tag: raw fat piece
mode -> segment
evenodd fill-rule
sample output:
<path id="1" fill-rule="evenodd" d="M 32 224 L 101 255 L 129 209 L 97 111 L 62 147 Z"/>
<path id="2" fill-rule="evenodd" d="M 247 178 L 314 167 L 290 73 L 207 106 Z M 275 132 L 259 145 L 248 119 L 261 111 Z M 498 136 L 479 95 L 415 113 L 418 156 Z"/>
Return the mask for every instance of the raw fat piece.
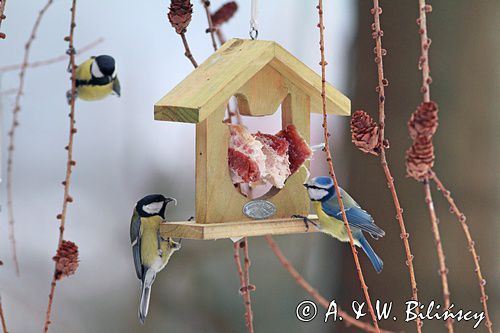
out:
<path id="1" fill-rule="evenodd" d="M 248 183 L 252 186 L 252 183 L 257 183 L 261 181 L 266 168 L 266 156 L 263 151 L 263 144 L 254 137 L 244 126 L 238 125 L 229 125 L 231 137 L 230 138 L 228 153 L 228 157 L 229 167 L 233 184 Z"/>
<path id="2" fill-rule="evenodd" d="M 275 136 L 276 135 L 265 134 L 258 132 L 254 137 L 263 144 L 263 152 L 266 157 L 266 164 L 265 162 L 266 169 L 264 174 L 262 175 L 264 180 L 269 183 L 278 188 L 283 188 L 286 180 L 290 175 L 289 159 L 288 152 L 289 144 L 286 139 Z"/>
<path id="3" fill-rule="evenodd" d="M 281 130 L 276 136 L 284 138 L 289 142 L 288 156 L 289 154 L 290 170 L 291 174 L 295 173 L 302 165 L 305 161 L 311 157 L 313 153 L 306 141 L 302 137 L 294 125 L 288 125 L 285 129 Z"/>

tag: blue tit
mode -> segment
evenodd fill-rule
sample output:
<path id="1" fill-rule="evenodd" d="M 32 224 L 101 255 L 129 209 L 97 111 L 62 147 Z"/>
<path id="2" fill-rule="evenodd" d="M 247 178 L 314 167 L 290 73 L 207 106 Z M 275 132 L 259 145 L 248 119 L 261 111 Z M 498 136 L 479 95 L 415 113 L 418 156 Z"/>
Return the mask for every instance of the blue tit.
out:
<path id="1" fill-rule="evenodd" d="M 164 239 L 160 234 L 160 224 L 165 221 L 164 217 L 168 203 L 173 201 L 176 202 L 175 198 L 167 198 L 160 194 L 155 194 L 146 196 L 137 202 L 133 214 L 130 227 L 130 235 L 133 253 L 133 257 L 137 276 L 141 281 L 142 289 L 141 298 L 139 306 L 139 320 L 143 325 L 148 311 L 151 288 L 157 273 L 161 271 L 166 265 L 174 252 L 180 249 L 180 244 L 170 238 Z"/>
<path id="2" fill-rule="evenodd" d="M 103 99 L 114 92 L 116 95 L 120 96 L 121 92 L 120 84 L 117 77 L 115 61 L 111 56 L 105 55 L 101 55 L 96 57 L 92 57 L 76 67 L 76 89 L 77 97 L 83 100 L 90 101 Z M 68 101 L 71 101 L 71 97 L 69 93 L 68 97 Z"/>
<path id="3" fill-rule="evenodd" d="M 319 230 L 343 242 L 349 242 L 349 237 L 344 225 L 342 215 L 334 185 L 332 178 L 327 176 L 320 176 L 311 179 L 304 185 L 307 189 L 315 211 L 318 216 L 319 222 L 317 226 Z M 355 245 L 362 248 L 370 260 L 377 273 L 381 273 L 383 266 L 383 261 L 379 258 L 370 245 L 365 237 L 364 232 L 368 233 L 372 238 L 377 239 L 384 236 L 385 232 L 375 224 L 373 218 L 364 210 L 359 205 L 348 193 L 341 188 L 339 188 L 342 201 L 344 205 L 346 216 L 351 230 Z"/>

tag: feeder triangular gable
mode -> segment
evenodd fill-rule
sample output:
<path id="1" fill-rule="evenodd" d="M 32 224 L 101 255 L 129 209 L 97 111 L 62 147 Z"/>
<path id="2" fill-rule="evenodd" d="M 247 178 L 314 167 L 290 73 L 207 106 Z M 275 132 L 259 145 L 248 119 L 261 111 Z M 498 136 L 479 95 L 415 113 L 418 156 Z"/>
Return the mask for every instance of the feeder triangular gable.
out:
<path id="1" fill-rule="evenodd" d="M 155 119 L 160 120 L 193 123 L 199 123 L 228 101 L 231 96 L 253 77 L 268 65 L 305 92 L 311 99 L 311 112 L 322 113 L 321 84 L 321 77 L 311 69 L 275 42 L 269 41 L 232 39 L 224 45 L 159 101 L 154 105 Z M 328 83 L 326 84 L 327 110 L 328 114 L 350 115 L 350 100 Z"/>

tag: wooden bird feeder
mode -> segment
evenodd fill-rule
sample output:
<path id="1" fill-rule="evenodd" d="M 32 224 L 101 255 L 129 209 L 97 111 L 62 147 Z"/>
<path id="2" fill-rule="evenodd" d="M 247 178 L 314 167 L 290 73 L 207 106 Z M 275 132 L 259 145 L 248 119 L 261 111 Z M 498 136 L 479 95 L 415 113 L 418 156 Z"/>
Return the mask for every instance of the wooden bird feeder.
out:
<path id="1" fill-rule="evenodd" d="M 162 236 L 196 239 L 215 239 L 235 237 L 301 233 L 306 231 L 302 220 L 291 218 L 293 214 L 308 215 L 310 208 L 309 198 L 303 185 L 308 172 L 303 167 L 289 177 L 284 188 L 271 190 L 264 199 L 275 207 L 275 213 L 267 218 L 256 220 L 244 214 L 243 209 L 252 200 L 240 194 L 231 181 L 228 164 L 229 127 L 223 122 L 228 101 L 233 95 L 237 99 L 239 110 L 242 115 L 258 117 L 272 115 L 281 104 L 283 128 L 290 124 L 294 124 L 305 140 L 310 143 L 310 112 L 322 113 L 321 77 L 278 44 L 270 41 L 232 39 L 226 43 L 158 102 L 154 106 L 154 120 L 196 123 L 196 170 L 195 221 L 165 223 L 161 227 Z M 350 100 L 327 83 L 326 90 L 327 114 L 350 115 Z M 312 221 L 318 217 L 311 215 Z"/>

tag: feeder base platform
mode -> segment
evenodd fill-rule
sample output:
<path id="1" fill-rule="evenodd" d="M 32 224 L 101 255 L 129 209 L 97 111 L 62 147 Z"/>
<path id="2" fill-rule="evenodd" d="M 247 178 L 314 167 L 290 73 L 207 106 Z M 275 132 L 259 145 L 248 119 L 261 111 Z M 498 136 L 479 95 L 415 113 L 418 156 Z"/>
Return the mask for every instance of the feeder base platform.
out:
<path id="1" fill-rule="evenodd" d="M 170 237 L 187 239 L 208 240 L 256 236 L 293 234 L 309 232 L 317 232 L 316 228 L 311 223 L 307 231 L 303 220 L 299 218 L 285 218 L 283 219 L 252 220 L 236 222 L 214 223 L 203 224 L 192 221 L 180 222 L 170 222 L 161 224 L 160 229 L 162 237 Z M 318 222 L 317 215 L 309 215 L 308 218 L 314 222 Z"/>

